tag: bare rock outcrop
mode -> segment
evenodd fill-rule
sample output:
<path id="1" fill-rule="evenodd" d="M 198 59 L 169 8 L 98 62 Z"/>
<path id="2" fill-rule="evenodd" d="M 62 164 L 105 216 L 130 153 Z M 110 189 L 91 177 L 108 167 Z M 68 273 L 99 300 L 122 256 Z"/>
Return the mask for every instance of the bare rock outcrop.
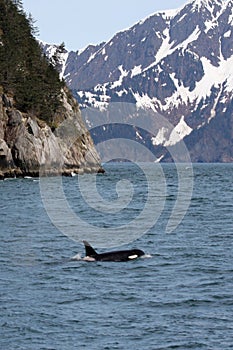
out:
<path id="1" fill-rule="evenodd" d="M 74 173 L 81 174 L 86 172 L 91 173 L 103 172 L 99 158 L 90 135 L 83 122 L 79 108 L 75 100 L 69 95 L 67 91 L 63 91 L 63 107 L 54 118 L 54 125 L 50 126 L 44 121 L 37 118 L 32 114 L 25 114 L 14 108 L 14 101 L 3 93 L 0 97 L 0 178 L 8 177 L 27 176 L 54 175 L 69 175 Z"/>

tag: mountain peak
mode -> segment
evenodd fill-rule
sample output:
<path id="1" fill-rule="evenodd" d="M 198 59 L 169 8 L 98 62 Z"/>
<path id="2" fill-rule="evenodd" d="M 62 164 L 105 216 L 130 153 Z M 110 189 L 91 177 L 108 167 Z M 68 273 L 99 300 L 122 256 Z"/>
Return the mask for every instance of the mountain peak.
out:
<path id="1" fill-rule="evenodd" d="M 188 4 L 191 4 L 193 8 L 194 8 L 199 11 L 201 9 L 204 7 L 208 8 L 209 9 L 213 9 L 216 5 L 218 6 L 222 6 L 227 1 L 223 0 L 190 0 Z"/>
<path id="2" fill-rule="evenodd" d="M 165 116 L 182 138 L 186 139 L 188 144 L 192 149 L 192 160 L 197 161 L 232 161 L 233 157 L 232 136 L 231 136 L 233 112 L 232 106 L 233 90 L 233 0 L 189 0 L 184 6 L 176 10 L 167 10 L 154 13 L 126 30 L 116 33 L 107 44 L 87 48 L 78 55 L 69 54 L 64 71 L 64 77 L 72 90 L 81 107 L 91 107 L 101 110 L 110 108 L 111 104 L 117 102 L 134 104 L 138 108 L 145 110 L 149 108 Z M 158 145 L 158 139 L 164 147 L 171 141 L 166 130 L 160 129 L 156 138 L 156 145 L 148 145 L 152 148 Z M 92 122 L 87 118 L 90 127 Z M 163 156 L 158 152 L 159 159 Z"/>

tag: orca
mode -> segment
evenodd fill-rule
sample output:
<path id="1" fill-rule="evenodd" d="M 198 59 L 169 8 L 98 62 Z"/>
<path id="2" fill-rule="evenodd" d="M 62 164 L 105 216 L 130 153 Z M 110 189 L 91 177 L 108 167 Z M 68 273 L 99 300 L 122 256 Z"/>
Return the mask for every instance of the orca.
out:
<path id="1" fill-rule="evenodd" d="M 118 251 L 114 251 L 98 254 L 94 249 L 87 241 L 83 241 L 85 248 L 86 256 L 83 260 L 90 261 L 104 261 L 123 262 L 133 260 L 134 260 L 144 255 L 146 254 L 141 250 L 137 249 L 127 250 Z"/>

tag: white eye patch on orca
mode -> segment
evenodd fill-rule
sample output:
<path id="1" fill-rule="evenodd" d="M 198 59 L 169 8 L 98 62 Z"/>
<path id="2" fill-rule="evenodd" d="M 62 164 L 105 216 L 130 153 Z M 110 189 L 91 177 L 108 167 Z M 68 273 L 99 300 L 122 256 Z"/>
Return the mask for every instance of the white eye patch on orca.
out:
<path id="1" fill-rule="evenodd" d="M 138 258 L 138 255 L 130 255 L 132 256 L 128 256 L 128 259 L 132 260 Z"/>

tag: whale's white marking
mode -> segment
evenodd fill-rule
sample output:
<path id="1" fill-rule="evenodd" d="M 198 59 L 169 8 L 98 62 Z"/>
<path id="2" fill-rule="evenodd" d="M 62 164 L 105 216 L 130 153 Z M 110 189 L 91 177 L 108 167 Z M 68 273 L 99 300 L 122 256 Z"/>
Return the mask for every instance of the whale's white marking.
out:
<path id="1" fill-rule="evenodd" d="M 91 262 L 96 261 L 95 258 L 87 256 L 83 258 L 83 261 L 86 261 Z"/>
<path id="2" fill-rule="evenodd" d="M 132 256 L 128 256 L 128 259 L 132 260 L 138 258 L 138 255 L 130 255 Z"/>

